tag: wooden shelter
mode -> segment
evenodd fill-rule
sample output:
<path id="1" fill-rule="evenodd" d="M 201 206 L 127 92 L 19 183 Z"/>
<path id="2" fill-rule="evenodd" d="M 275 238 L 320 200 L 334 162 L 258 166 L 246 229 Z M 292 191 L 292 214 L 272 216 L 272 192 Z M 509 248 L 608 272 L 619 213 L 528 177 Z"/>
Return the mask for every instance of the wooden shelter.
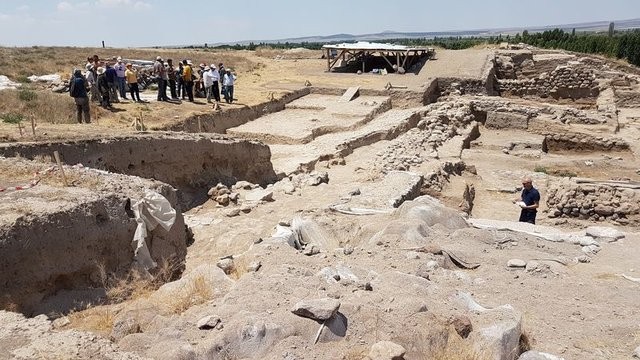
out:
<path id="1" fill-rule="evenodd" d="M 362 71 L 365 72 L 367 59 L 374 57 L 379 57 L 385 60 L 388 65 L 397 71 L 399 68 L 406 69 L 415 63 L 421 58 L 426 56 L 428 57 L 435 54 L 435 49 L 426 47 L 410 47 L 399 45 L 367 42 L 359 42 L 355 43 L 348 43 L 325 45 L 322 48 L 327 61 L 327 72 L 337 67 L 343 67 L 355 61 L 360 61 L 362 64 Z"/>

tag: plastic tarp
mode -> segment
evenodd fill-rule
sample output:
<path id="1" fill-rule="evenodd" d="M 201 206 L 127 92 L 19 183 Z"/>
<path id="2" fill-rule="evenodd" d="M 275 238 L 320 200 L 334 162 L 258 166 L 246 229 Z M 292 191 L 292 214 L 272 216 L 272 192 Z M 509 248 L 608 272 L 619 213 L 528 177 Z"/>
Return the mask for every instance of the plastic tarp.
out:
<path id="1" fill-rule="evenodd" d="M 176 211 L 171 205 L 167 199 L 158 193 L 147 189 L 143 198 L 139 200 L 133 201 L 131 206 L 134 213 L 137 225 L 132 244 L 135 248 L 134 255 L 134 260 L 146 270 L 155 268 L 157 265 L 153 260 L 145 240 L 148 236 L 148 232 L 153 230 L 159 225 L 166 230 L 169 231 L 173 225 L 176 219 Z"/>

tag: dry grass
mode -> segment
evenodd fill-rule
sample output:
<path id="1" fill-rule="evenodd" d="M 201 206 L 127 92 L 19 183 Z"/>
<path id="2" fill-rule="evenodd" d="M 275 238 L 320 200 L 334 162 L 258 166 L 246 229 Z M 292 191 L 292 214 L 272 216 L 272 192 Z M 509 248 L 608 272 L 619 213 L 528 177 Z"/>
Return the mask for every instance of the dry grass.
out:
<path id="1" fill-rule="evenodd" d="M 110 306 L 100 306 L 96 307 L 90 307 L 86 309 L 69 313 L 67 316 L 70 322 L 70 326 L 77 329 L 95 332 L 104 335 L 108 335 L 111 331 L 113 327 L 116 314 L 114 312 Z"/>
<path id="2" fill-rule="evenodd" d="M 214 294 L 213 295 L 212 285 L 202 276 L 197 276 L 186 285 L 184 291 L 181 291 L 179 295 L 169 301 L 168 304 L 169 310 L 173 313 L 180 314 L 187 310 L 193 306 L 202 304 L 212 299 Z"/>
<path id="3" fill-rule="evenodd" d="M 196 64 L 202 63 L 209 64 L 222 62 L 228 67 L 241 72 L 248 71 L 254 67 L 254 63 L 242 55 L 243 51 L 235 51 L 212 49 L 128 49 L 64 47 L 41 47 L 35 46 L 22 48 L 0 48 L 0 74 L 8 76 L 11 80 L 24 82 L 26 77 L 32 75 L 42 75 L 56 73 L 68 78 L 74 68 L 84 68 L 87 57 L 97 55 L 102 59 L 114 59 L 118 56 L 128 59 L 153 60 L 159 55 L 166 59 L 170 58 L 174 59 L 174 63 L 182 59 L 191 59 Z"/>
<path id="4" fill-rule="evenodd" d="M 98 271 L 98 275 L 107 295 L 107 302 L 112 304 L 134 299 L 146 298 L 161 286 L 167 282 L 174 280 L 181 269 L 181 264 L 175 261 L 163 259 L 158 265 L 153 274 L 143 273 L 135 269 L 130 270 L 124 277 L 117 277 L 107 273 L 104 264 L 97 265 Z"/>
<path id="5" fill-rule="evenodd" d="M 58 94 L 47 90 L 43 91 L 36 91 L 25 86 L 22 90 L 4 90 L 0 91 L 0 117 L 5 114 L 21 114 L 24 118 L 22 124 L 25 128 L 27 134 L 31 134 L 31 120 L 33 119 L 38 123 L 42 122 L 58 124 L 76 123 L 75 117 L 76 109 L 72 98 L 67 94 Z"/>

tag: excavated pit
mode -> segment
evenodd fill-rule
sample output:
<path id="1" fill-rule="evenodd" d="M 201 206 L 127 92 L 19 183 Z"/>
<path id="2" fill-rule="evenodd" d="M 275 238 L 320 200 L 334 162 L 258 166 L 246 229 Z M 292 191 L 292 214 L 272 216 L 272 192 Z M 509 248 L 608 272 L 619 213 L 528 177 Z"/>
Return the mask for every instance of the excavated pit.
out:
<path id="1" fill-rule="evenodd" d="M 159 227 L 149 231 L 146 241 L 152 260 L 159 264 L 174 263 L 170 276 L 178 276 L 182 271 L 191 234 L 185 225 L 176 189 L 158 181 L 97 171 L 92 169 L 66 167 L 65 174 L 72 186 L 63 186 L 58 172 L 44 173 L 38 185 L 28 190 L 3 192 L 0 204 L 0 289 L 0 308 L 18 310 L 30 316 L 45 313 L 64 313 L 85 303 L 94 303 L 104 298 L 104 276 L 123 277 L 134 267 L 134 250 L 132 243 L 137 225 L 131 204 L 143 198 L 148 191 L 153 191 L 163 196 L 176 211 L 175 220 L 169 230 Z M 2 183 L 21 181 L 25 182 L 35 171 L 42 171 L 50 165 L 18 159 L 0 159 L 0 163 L 4 176 L 0 176 Z M 56 299 L 46 299 L 57 294 Z"/>

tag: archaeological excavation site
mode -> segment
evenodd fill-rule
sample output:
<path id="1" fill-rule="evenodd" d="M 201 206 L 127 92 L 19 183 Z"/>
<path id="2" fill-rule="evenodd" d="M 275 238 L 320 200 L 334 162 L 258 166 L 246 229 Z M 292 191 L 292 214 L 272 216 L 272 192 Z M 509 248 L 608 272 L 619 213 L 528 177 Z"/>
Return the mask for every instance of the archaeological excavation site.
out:
<path id="1" fill-rule="evenodd" d="M 210 106 L 162 104 L 126 105 L 112 119 L 103 114 L 90 124 L 40 124 L 32 129 L 2 128 L 0 153 L 0 359 L 253 359 L 484 360 L 631 359 L 640 353 L 640 68 L 601 57 L 532 48 L 515 50 L 487 49 L 437 50 L 437 56 L 422 56 L 410 72 L 382 74 L 331 71 L 320 51 L 307 57 L 263 59 L 237 83 L 238 102 L 213 111 Z M 535 224 L 519 222 L 521 193 L 528 177 L 541 195 Z M 141 126 L 129 127 L 129 114 L 140 117 Z M 244 101 L 242 92 L 259 94 Z"/>

